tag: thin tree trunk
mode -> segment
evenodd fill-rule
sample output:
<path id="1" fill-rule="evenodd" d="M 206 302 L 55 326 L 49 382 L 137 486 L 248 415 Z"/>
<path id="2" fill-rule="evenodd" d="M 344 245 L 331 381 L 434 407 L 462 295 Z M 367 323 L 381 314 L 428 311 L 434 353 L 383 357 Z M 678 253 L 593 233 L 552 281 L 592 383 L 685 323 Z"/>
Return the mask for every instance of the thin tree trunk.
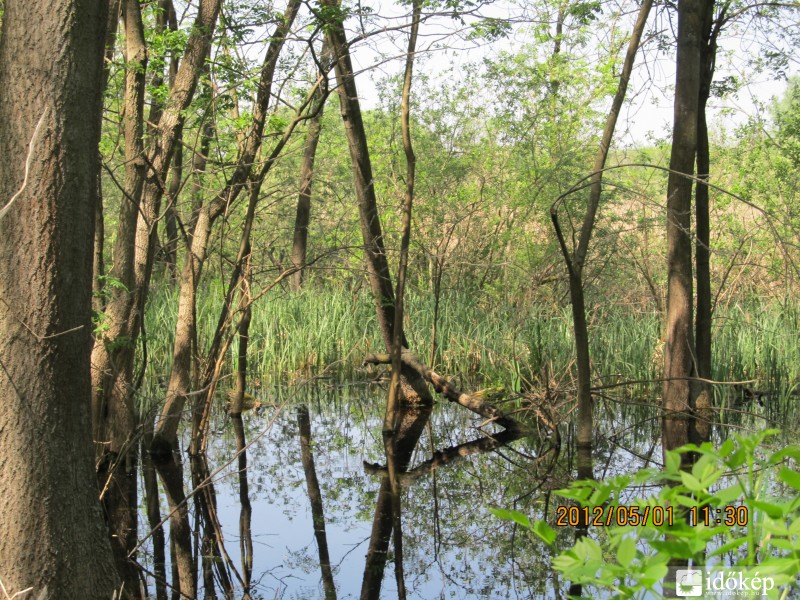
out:
<path id="1" fill-rule="evenodd" d="M 102 180 L 101 176 L 103 160 L 98 147 L 98 158 L 99 164 L 97 184 L 98 192 L 95 213 L 94 249 L 93 262 L 93 289 L 92 302 L 93 310 L 99 314 L 104 312 L 106 303 L 104 297 L 104 280 L 105 270 L 104 253 L 105 237 Z M 110 0 L 109 2 L 106 26 L 105 48 L 103 60 L 103 71 L 101 87 L 102 93 L 106 91 L 110 68 L 114 55 L 121 0 Z"/>
<path id="2" fill-rule="evenodd" d="M 589 447 L 593 445 L 594 431 L 591 394 L 591 371 L 588 328 L 586 318 L 583 285 L 583 271 L 591 237 L 593 232 L 602 191 L 602 170 L 604 169 L 620 111 L 625 98 L 630 77 L 641 38 L 652 4 L 652 0 L 645 0 L 641 6 L 632 32 L 624 62 L 617 91 L 608 114 L 605 126 L 594 164 L 589 201 L 582 225 L 578 244 L 573 256 L 566 245 L 558 220 L 558 203 L 553 204 L 551 215 L 568 269 L 578 374 L 578 408 L 577 443 L 579 447 Z"/>
<path id="3" fill-rule="evenodd" d="M 178 273 L 177 268 L 177 253 L 179 237 L 177 223 L 178 219 L 177 200 L 182 185 L 183 169 L 183 153 L 182 140 L 179 140 L 174 155 L 169 186 L 169 203 L 165 211 L 165 228 L 164 259 L 169 277 L 173 282 L 177 280 Z"/>
<path id="4" fill-rule="evenodd" d="M 236 382 L 235 392 L 230 411 L 231 416 L 241 416 L 243 408 L 247 377 L 247 356 L 250 326 L 252 313 L 251 274 L 251 246 L 249 232 L 244 245 L 242 274 L 239 285 L 242 309 L 242 315 L 237 327 L 238 347 Z"/>
<path id="5" fill-rule="evenodd" d="M 667 195 L 667 253 L 668 277 L 663 398 L 662 445 L 664 453 L 690 442 L 689 426 L 692 415 L 693 391 L 688 378 L 693 374 L 695 348 L 693 330 L 693 291 L 691 217 L 692 181 L 684 175 L 693 176 L 697 144 L 698 106 L 700 90 L 700 71 L 703 13 L 703 3 L 692 0 L 678 0 L 678 38 L 673 137 Z M 691 459 L 685 454 L 687 464 Z"/>
<path id="6" fill-rule="evenodd" d="M 377 317 L 386 349 L 391 352 L 394 337 L 395 313 L 395 301 L 378 209 L 367 139 L 362 117 L 349 48 L 341 17 L 328 24 L 326 36 L 334 57 L 341 115 L 343 120 L 350 154 L 353 179 L 358 205 L 368 277 L 376 309 Z M 404 399 L 432 403 L 430 391 L 418 373 L 404 368 L 402 375 L 408 385 L 403 387 Z M 338 0 L 324 0 L 322 5 L 338 7 Z M 408 347 L 404 333 L 399 331 L 402 347 Z"/>
<path id="7" fill-rule="evenodd" d="M 214 222 L 237 197 L 250 178 L 255 158 L 262 141 L 275 70 L 281 50 L 299 9 L 300 0 L 292 0 L 287 7 L 283 19 L 277 28 L 264 59 L 253 117 L 253 124 L 245 140 L 236 169 L 229 179 L 224 190 L 213 200 L 197 211 L 197 218 L 192 231 L 191 245 L 187 252 L 187 257 L 181 277 L 181 288 L 174 346 L 173 364 L 168 385 L 166 401 L 157 425 L 151 452 L 166 456 L 171 450 L 171 443 L 175 439 L 179 421 L 190 385 L 192 357 L 192 346 L 196 331 L 195 312 L 197 286 L 207 252 L 208 242 Z"/>
<path id="8" fill-rule="evenodd" d="M 406 190 L 403 213 L 400 256 L 398 271 L 392 345 L 391 344 L 392 372 L 383 431 L 384 444 L 386 453 L 391 493 L 393 534 L 395 559 L 395 576 L 399 600 L 405 600 L 406 594 L 403 565 L 402 508 L 396 456 L 397 416 L 401 394 L 400 385 L 403 322 L 405 285 L 407 272 L 411 222 L 414 192 L 416 160 L 413 149 L 410 122 L 410 100 L 414 61 L 420 18 L 421 7 L 418 0 L 413 0 L 412 20 L 407 53 L 401 102 L 401 125 L 403 144 L 407 164 L 406 179 Z"/>
<path id="9" fill-rule="evenodd" d="M 208 54 L 221 0 L 201 0 L 196 20 L 167 102 L 152 132 L 149 158 L 141 151 L 142 137 L 133 140 L 133 129 L 126 137 L 126 144 L 135 144 L 140 153 L 131 152 L 137 158 L 129 166 L 131 177 L 126 183 L 126 193 L 120 218 L 114 257 L 125 288 L 115 289 L 106 309 L 106 332 L 96 340 L 92 356 L 93 380 L 93 414 L 96 440 L 113 452 L 115 444 L 133 434 L 135 421 L 132 416 L 131 397 L 134 351 L 141 329 L 141 322 L 152 265 L 155 236 L 154 226 L 175 142 L 182 125 L 183 113 L 190 103 L 203 65 Z M 139 7 L 138 2 L 128 2 L 131 32 L 138 36 L 133 18 Z M 131 70 L 131 80 L 144 81 L 144 72 L 138 73 Z M 141 180 L 133 179 L 134 170 Z"/>
<path id="10" fill-rule="evenodd" d="M 330 54 L 327 41 L 324 41 L 320 54 L 321 60 L 321 67 L 319 71 L 319 77 L 323 79 L 323 84 L 318 89 L 311 110 L 312 115 L 308 122 L 303 159 L 300 176 L 301 182 L 296 212 L 296 216 L 294 228 L 292 252 L 292 264 L 299 270 L 291 277 L 291 286 L 294 291 L 300 291 L 305 275 L 304 267 L 307 255 L 308 228 L 310 223 L 311 195 L 316 152 L 321 132 L 321 121 L 328 90 L 327 79 L 327 69 L 329 68 Z"/>
<path id="11" fill-rule="evenodd" d="M 298 409 L 297 419 L 300 439 L 301 456 L 312 513 L 315 539 L 317 543 L 322 582 L 326 600 L 336 600 L 337 595 L 331 567 L 325 524 L 323 499 L 315 468 L 311 435 L 311 428 L 309 412 L 307 405 L 301 405 Z"/>
<path id="12" fill-rule="evenodd" d="M 389 544 L 393 529 L 394 521 L 392 493 L 390 479 L 386 476 L 381 482 L 378 494 L 360 594 L 360 600 L 378 600 L 381 596 L 381 588 Z M 398 477 L 408 470 L 412 455 L 421 434 L 429 420 L 431 412 L 431 406 L 405 406 L 400 407 L 397 418 L 397 432 L 394 449 L 394 467 Z"/>
<path id="13" fill-rule="evenodd" d="M 93 267 L 92 308 L 96 315 L 100 316 L 104 312 L 106 303 L 103 297 L 104 291 L 104 280 L 105 268 L 104 249 L 105 237 L 102 180 L 98 171 L 97 188 L 97 195 L 98 201 L 95 207 Z M 98 153 L 98 162 L 102 165 L 102 158 Z"/>
<path id="14" fill-rule="evenodd" d="M 172 562 L 173 566 L 173 577 L 172 586 L 180 592 L 184 597 L 195 598 L 197 587 L 197 574 L 192 551 L 192 533 L 188 518 L 188 508 L 183 486 L 183 476 L 182 467 L 177 455 L 171 455 L 165 460 L 153 461 L 163 485 L 164 493 L 167 501 L 170 517 L 170 541 L 173 551 Z M 174 576 L 177 572 L 177 580 Z"/>
<path id="15" fill-rule="evenodd" d="M 251 526 L 252 509 L 249 494 L 247 463 L 246 440 L 242 418 L 234 415 L 231 419 L 236 439 L 239 484 L 240 514 L 239 526 L 240 550 L 242 561 L 242 575 L 244 582 L 244 600 L 250 600 L 250 587 L 253 564 L 253 548 Z"/>
<path id="16" fill-rule="evenodd" d="M 82 0 L 29 1 L 6 0 L 0 36 L 0 183 L 0 201 L 3 205 L 0 227 L 0 453 L 2 464 L 0 527 L 0 575 L 7 596 L 43 599 L 113 597 L 117 582 L 117 574 L 99 503 L 93 464 L 90 399 L 91 301 L 95 205 L 97 201 L 98 151 L 102 105 L 101 91 L 107 3 Z"/>
<path id="17" fill-rule="evenodd" d="M 695 255 L 697 286 L 697 310 L 695 324 L 696 361 L 697 375 L 704 379 L 712 379 L 712 298 L 711 291 L 709 189 L 707 183 L 710 171 L 710 152 L 706 111 L 707 102 L 710 96 L 711 84 L 714 76 L 717 41 L 727 4 L 722 7 L 718 20 L 714 21 L 714 2 L 705 2 L 702 29 L 700 88 L 698 111 L 697 171 L 699 180 L 696 184 L 696 232 Z M 710 440 L 712 420 L 712 391 L 708 384 L 698 384 L 700 390 L 695 401 L 696 417 L 691 433 L 692 441 L 698 443 Z"/>
<path id="18" fill-rule="evenodd" d="M 330 23 L 327 33 L 327 38 L 334 56 L 341 115 L 344 123 L 350 154 L 353 179 L 358 205 L 367 270 L 381 332 L 387 351 L 391 350 L 393 337 L 395 302 L 390 273 L 378 210 L 370 157 L 347 39 L 342 22 Z M 403 345 L 407 348 L 407 343 L 403 335 Z"/>
<path id="19" fill-rule="evenodd" d="M 103 504 L 107 514 L 111 543 L 118 569 L 123 578 L 125 593 L 132 597 L 141 597 L 139 569 L 129 554 L 136 546 L 138 526 L 138 501 L 137 478 L 138 446 L 132 438 L 137 422 L 131 386 L 134 348 L 130 342 L 115 345 L 98 345 L 92 356 L 108 360 L 111 368 L 103 372 L 95 371 L 97 392 L 95 398 L 94 436 L 97 455 L 97 472 Z M 130 320 L 124 318 L 125 313 L 130 314 L 135 284 L 133 257 L 126 249 L 131 245 L 139 210 L 146 168 L 143 145 L 145 80 L 147 57 L 139 0 L 123 0 L 122 17 L 126 43 L 125 104 L 124 130 L 125 136 L 125 175 L 124 194 L 118 219 L 120 231 L 115 244 L 114 259 L 110 275 L 123 285 L 114 286 L 108 312 L 109 328 L 107 334 L 117 339 L 130 334 Z"/>
<path id="20" fill-rule="evenodd" d="M 153 562 L 153 570 L 155 577 L 156 600 L 167 600 L 167 585 L 165 543 L 165 535 L 161 520 L 160 502 L 157 473 L 147 450 L 152 437 L 152 421 L 145 420 L 145 432 L 141 439 L 142 461 L 142 473 L 145 507 L 149 526 L 152 532 Z"/>

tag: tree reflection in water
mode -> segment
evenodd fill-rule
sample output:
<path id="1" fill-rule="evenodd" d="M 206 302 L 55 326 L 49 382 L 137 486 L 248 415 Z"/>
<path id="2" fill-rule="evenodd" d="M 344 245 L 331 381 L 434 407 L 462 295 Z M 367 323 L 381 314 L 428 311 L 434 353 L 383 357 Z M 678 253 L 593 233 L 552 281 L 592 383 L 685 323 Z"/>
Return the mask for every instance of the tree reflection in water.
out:
<path id="1" fill-rule="evenodd" d="M 200 579 L 197 597 L 294 598 L 393 598 L 398 594 L 391 574 L 385 583 L 386 567 L 396 560 L 391 547 L 393 524 L 391 481 L 381 432 L 383 391 L 363 388 L 314 389 L 292 408 L 283 405 L 281 414 L 269 413 L 235 420 L 210 438 L 207 454 L 193 458 L 193 492 L 196 529 L 190 536 L 194 572 Z M 513 506 L 534 516 L 544 511 L 547 489 L 562 487 L 569 473 L 556 460 L 558 447 L 547 438 L 510 431 L 490 433 L 460 407 L 437 403 L 436 408 L 405 408 L 395 446 L 396 473 L 401 494 L 405 581 L 409 598 L 504 598 L 563 597 L 550 570 L 544 546 L 488 514 L 488 505 Z M 186 536 L 178 537 L 171 564 L 185 559 Z M 177 506 L 177 490 L 170 486 L 169 507 Z M 171 463 L 172 476 L 181 477 L 178 464 Z M 179 520 L 173 514 L 172 523 L 189 523 L 189 515 Z M 197 547 L 204 536 L 209 545 Z M 209 486 L 209 464 L 214 472 Z"/>

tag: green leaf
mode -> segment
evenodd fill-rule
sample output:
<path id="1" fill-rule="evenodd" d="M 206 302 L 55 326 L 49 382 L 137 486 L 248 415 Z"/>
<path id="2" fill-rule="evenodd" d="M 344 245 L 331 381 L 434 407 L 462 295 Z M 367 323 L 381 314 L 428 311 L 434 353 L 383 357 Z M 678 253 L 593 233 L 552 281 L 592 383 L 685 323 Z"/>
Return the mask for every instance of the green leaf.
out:
<path id="1" fill-rule="evenodd" d="M 795 460 L 800 462 L 800 446 L 795 445 L 784 448 L 776 452 L 769 457 L 768 462 L 771 464 L 776 464 L 788 458 Z"/>
<path id="2" fill-rule="evenodd" d="M 780 480 L 794 488 L 800 491 L 800 473 L 797 472 L 787 467 L 782 467 L 779 472 L 778 476 Z"/>
<path id="3" fill-rule="evenodd" d="M 489 507 L 488 509 L 490 513 L 499 518 L 504 520 L 511 521 L 530 529 L 531 525 L 530 520 L 528 516 L 518 511 L 496 507 Z"/>
<path id="4" fill-rule="evenodd" d="M 738 537 L 725 543 L 721 546 L 713 551 L 707 556 L 711 557 L 723 555 L 731 551 L 735 550 L 739 547 L 747 543 L 748 539 L 747 537 Z"/>
<path id="5" fill-rule="evenodd" d="M 681 460 L 680 456 L 677 452 L 671 451 L 666 452 L 665 467 L 665 471 L 669 473 L 676 473 L 680 471 Z"/>
<path id="6" fill-rule="evenodd" d="M 729 487 L 721 489 L 714 493 L 713 498 L 719 502 L 718 506 L 726 505 L 731 503 L 735 500 L 739 499 L 744 495 L 744 491 L 742 485 L 738 483 Z"/>
<path id="7" fill-rule="evenodd" d="M 702 491 L 706 489 L 704 485 L 692 474 L 684 471 L 680 472 L 681 481 L 685 487 L 692 491 Z"/>
<path id="8" fill-rule="evenodd" d="M 784 508 L 780 505 L 767 502 L 766 501 L 752 500 L 751 503 L 753 507 L 763 512 L 773 519 L 781 519 L 785 514 Z"/>
<path id="9" fill-rule="evenodd" d="M 556 538 L 556 532 L 545 522 L 540 520 L 533 523 L 532 531 L 548 545 L 552 545 Z"/>
<path id="10" fill-rule="evenodd" d="M 627 568 L 631 564 L 636 555 L 636 543 L 634 539 L 630 537 L 623 537 L 617 549 L 617 559 L 620 565 Z"/>
<path id="11" fill-rule="evenodd" d="M 663 564 L 654 564 L 647 567 L 639 578 L 641 584 L 647 587 L 651 587 L 656 583 L 664 579 L 668 571 L 667 565 Z"/>

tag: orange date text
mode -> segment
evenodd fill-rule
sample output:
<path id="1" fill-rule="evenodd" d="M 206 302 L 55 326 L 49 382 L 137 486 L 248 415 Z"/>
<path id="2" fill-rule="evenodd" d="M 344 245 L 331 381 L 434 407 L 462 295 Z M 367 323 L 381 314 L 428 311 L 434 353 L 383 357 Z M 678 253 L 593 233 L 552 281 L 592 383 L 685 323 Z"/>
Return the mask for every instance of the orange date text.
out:
<path id="1" fill-rule="evenodd" d="M 673 508 L 657 506 L 604 506 L 590 507 L 568 506 L 557 506 L 556 511 L 556 517 L 555 526 L 562 527 L 594 526 L 598 527 L 619 526 L 642 526 L 647 524 L 657 526 L 671 526 L 673 522 Z"/>

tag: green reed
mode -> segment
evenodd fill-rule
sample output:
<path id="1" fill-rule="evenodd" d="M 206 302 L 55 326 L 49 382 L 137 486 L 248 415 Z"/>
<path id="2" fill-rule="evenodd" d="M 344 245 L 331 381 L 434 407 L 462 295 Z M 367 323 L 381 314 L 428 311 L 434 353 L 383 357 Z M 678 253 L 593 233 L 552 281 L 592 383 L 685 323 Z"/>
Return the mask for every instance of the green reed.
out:
<path id="1" fill-rule="evenodd" d="M 472 385 L 499 385 L 516 392 L 554 382 L 569 390 L 574 378 L 574 353 L 570 307 L 530 306 L 493 299 L 479 293 L 449 290 L 440 297 L 436 350 L 431 365 L 444 375 L 461 378 Z M 366 287 L 354 293 L 343 289 L 310 287 L 297 294 L 277 288 L 260 299 L 253 308 L 250 330 L 250 370 L 265 383 L 288 383 L 319 376 L 353 380 L 370 376 L 361 364 L 366 353 L 384 350 L 371 298 Z M 796 303 L 752 302 L 719 308 L 714 318 L 714 379 L 721 381 L 756 380 L 748 386 L 787 396 L 800 382 L 800 345 L 797 338 L 800 308 Z M 618 305 L 601 305 L 589 310 L 592 364 L 596 385 L 659 379 L 662 366 L 661 316 Z M 148 372 L 154 375 L 169 372 L 177 307 L 177 294 L 166 286 L 152 295 L 147 314 Z M 435 300 L 426 290 L 412 289 L 407 296 L 405 327 L 411 348 L 429 362 Z M 223 288 L 219 283 L 208 285 L 202 292 L 197 310 L 200 356 L 210 342 L 222 306 Z M 659 393 L 660 385 L 637 384 L 628 388 L 628 395 L 644 397 Z M 230 373 L 235 367 L 235 342 L 231 344 Z"/>

